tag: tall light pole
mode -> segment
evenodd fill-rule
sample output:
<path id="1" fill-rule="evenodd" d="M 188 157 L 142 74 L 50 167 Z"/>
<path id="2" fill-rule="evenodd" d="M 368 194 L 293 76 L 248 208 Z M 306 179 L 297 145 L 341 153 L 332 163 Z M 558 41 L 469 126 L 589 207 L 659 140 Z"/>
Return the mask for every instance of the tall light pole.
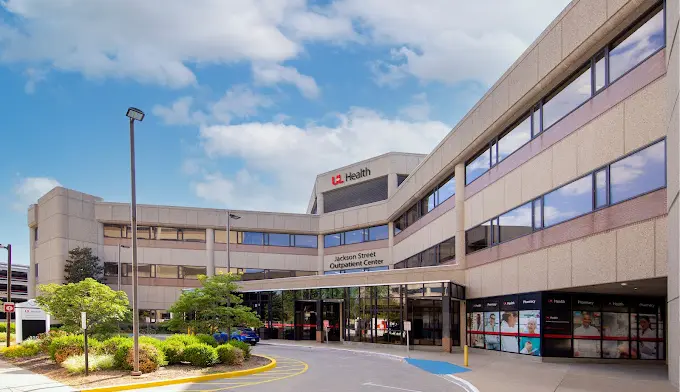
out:
<path id="1" fill-rule="evenodd" d="M 11 258 L 11 244 L 4 246 L 0 243 L 0 248 L 3 248 L 7 250 L 8 254 L 7 281 L 7 302 L 11 302 L 11 278 L 12 272 L 11 267 L 12 263 Z M 6 311 L 6 334 L 7 332 L 6 340 L 6 344 L 8 348 L 10 345 L 10 340 L 11 330 L 10 332 L 11 324 L 11 313 Z"/>
<path id="2" fill-rule="evenodd" d="M 227 245 L 226 249 L 227 251 L 227 273 L 230 273 L 230 231 L 231 225 L 230 220 L 232 219 L 237 220 L 241 218 L 241 217 L 232 213 L 228 211 L 227 212 L 227 222 L 226 226 L 227 232 L 227 241 L 226 239 Z"/>
<path id="3" fill-rule="evenodd" d="M 138 109 L 131 107 L 127 111 L 126 116 L 129 117 L 130 131 L 130 156 L 131 164 L 130 168 L 131 180 L 131 215 L 132 237 L 132 269 L 133 275 L 132 279 L 133 315 L 133 367 L 132 376 L 142 376 L 139 367 L 139 320 L 138 297 L 138 271 L 137 248 L 137 218 L 135 167 L 134 120 L 142 121 L 144 117 L 144 113 Z"/>

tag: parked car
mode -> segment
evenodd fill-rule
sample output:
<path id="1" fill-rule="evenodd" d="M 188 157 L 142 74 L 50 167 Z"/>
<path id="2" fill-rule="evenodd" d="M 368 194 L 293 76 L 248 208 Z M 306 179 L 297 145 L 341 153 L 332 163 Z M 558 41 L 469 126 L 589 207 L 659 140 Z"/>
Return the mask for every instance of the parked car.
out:
<path id="1" fill-rule="evenodd" d="M 254 345 L 259 342 L 260 338 L 256 332 L 252 328 L 244 327 L 239 327 L 232 330 L 231 337 L 232 340 L 237 340 L 248 343 Z"/>

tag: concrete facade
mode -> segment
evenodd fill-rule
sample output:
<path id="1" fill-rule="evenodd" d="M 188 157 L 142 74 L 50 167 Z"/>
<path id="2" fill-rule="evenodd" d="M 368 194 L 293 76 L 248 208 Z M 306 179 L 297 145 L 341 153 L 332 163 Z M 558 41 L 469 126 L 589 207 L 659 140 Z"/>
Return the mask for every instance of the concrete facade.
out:
<path id="1" fill-rule="evenodd" d="M 680 185 L 678 84 L 679 78 L 678 24 L 680 9 L 677 1 L 665 1 L 665 45 L 592 96 L 466 186 L 466 164 L 526 114 L 594 56 L 660 3 L 649 0 L 573 0 L 429 155 L 389 153 L 318 175 L 305 215 L 230 210 L 242 219 L 231 221 L 233 231 L 317 235 L 317 248 L 232 244 L 216 243 L 211 234 L 226 227 L 227 210 L 141 205 L 138 211 L 138 225 L 198 229 L 208 233 L 204 242 L 140 240 L 139 263 L 163 265 L 227 267 L 227 258 L 232 268 L 302 271 L 318 275 L 242 282 L 245 291 L 439 281 L 446 280 L 465 286 L 467 298 L 623 284 L 662 280 L 667 281 L 667 359 L 671 381 L 677 386 L 680 371 L 679 232 L 678 190 Z M 467 253 L 466 231 L 547 194 L 665 139 L 666 173 L 665 186 L 484 249 Z M 106 202 L 96 197 L 56 187 L 29 209 L 29 227 L 39 233 L 31 251 L 31 267 L 39 266 L 38 284 L 61 281 L 68 250 L 78 246 L 90 246 L 104 262 L 118 262 L 118 245 L 129 245 L 129 240 L 104 237 L 104 224 L 130 224 L 129 204 Z M 324 194 L 383 176 L 387 176 L 388 199 L 328 213 L 323 212 Z M 195 287 L 195 281 L 149 278 L 140 287 L 140 308 L 163 310 L 174 302 L 184 287 Z M 398 219 L 453 175 L 455 179 L 455 194 L 395 234 Z M 353 274 L 323 275 L 341 255 L 374 253 L 390 270 Z M 455 258 L 439 265 L 398 269 L 391 266 L 429 249 L 455 236 Z M 389 237 L 378 240 L 324 248 L 324 235 L 388 224 Z M 130 260 L 128 249 L 122 248 L 121 260 Z M 371 175 L 346 176 L 367 169 Z M 399 175 L 409 175 L 401 184 L 396 183 Z M 122 289 L 130 291 L 125 280 Z"/>

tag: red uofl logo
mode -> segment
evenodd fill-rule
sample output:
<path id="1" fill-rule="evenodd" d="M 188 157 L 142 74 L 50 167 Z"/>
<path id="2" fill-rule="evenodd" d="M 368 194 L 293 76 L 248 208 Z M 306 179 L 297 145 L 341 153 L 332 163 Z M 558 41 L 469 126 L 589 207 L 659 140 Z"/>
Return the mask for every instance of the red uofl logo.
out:
<path id="1" fill-rule="evenodd" d="M 343 179 L 342 178 L 341 174 L 338 174 L 332 178 L 332 185 L 338 185 L 344 183 Z"/>

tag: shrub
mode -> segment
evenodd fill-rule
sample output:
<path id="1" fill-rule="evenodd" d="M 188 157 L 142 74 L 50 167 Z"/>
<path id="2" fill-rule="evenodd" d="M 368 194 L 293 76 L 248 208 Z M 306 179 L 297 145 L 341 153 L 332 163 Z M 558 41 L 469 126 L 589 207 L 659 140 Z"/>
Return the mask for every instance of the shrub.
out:
<path id="1" fill-rule="evenodd" d="M 202 343 L 201 342 L 196 336 L 183 334 L 175 334 L 165 339 L 165 342 L 176 342 L 180 343 L 184 346 L 185 346 Z"/>
<path id="2" fill-rule="evenodd" d="M 84 335 L 69 335 L 60 337 L 54 338 L 48 347 L 48 351 L 50 358 L 60 364 L 70 356 L 75 355 L 80 355 L 84 353 Z"/>
<path id="3" fill-rule="evenodd" d="M 102 342 L 99 348 L 99 354 L 107 354 L 114 355 L 120 345 L 124 344 L 124 342 L 132 342 L 132 338 L 127 337 L 123 336 L 114 336 Z"/>
<path id="4" fill-rule="evenodd" d="M 166 365 L 164 353 L 151 344 L 147 343 L 141 343 L 139 346 L 139 370 L 143 373 L 149 373 L 157 370 L 158 367 Z M 127 368 L 131 369 L 133 368 L 134 354 L 134 350 L 132 346 L 128 351 L 126 358 Z"/>
<path id="5" fill-rule="evenodd" d="M 202 367 L 208 367 L 218 363 L 219 359 L 217 352 L 214 347 L 202 343 L 197 344 L 193 344 L 186 347 L 183 354 L 184 360 L 190 363 L 195 366 Z"/>
<path id="6" fill-rule="evenodd" d="M 106 354 L 100 355 L 95 354 L 88 356 L 88 365 L 89 371 L 106 370 L 114 368 L 115 361 L 114 360 L 114 356 Z M 60 365 L 65 368 L 66 368 L 69 373 L 84 373 L 85 367 L 85 354 L 82 355 L 76 355 L 68 358 Z"/>
<path id="7" fill-rule="evenodd" d="M 244 358 L 246 361 L 250 359 L 252 347 L 247 343 L 237 340 L 233 340 L 228 344 L 233 346 L 242 350 L 244 355 Z"/>
<path id="8" fill-rule="evenodd" d="M 127 364 L 127 358 L 128 354 L 133 347 L 133 342 L 132 339 L 122 340 L 118 341 L 114 354 L 114 367 L 118 369 L 125 370 L 131 370 L 132 366 Z"/>
<path id="9" fill-rule="evenodd" d="M 185 347 L 182 343 L 175 341 L 164 341 L 163 344 L 163 351 L 167 360 L 168 364 L 176 364 L 180 363 L 183 359 L 183 354 Z"/>
<path id="10" fill-rule="evenodd" d="M 147 336 L 141 336 L 139 339 L 139 343 L 149 344 L 153 346 L 158 350 L 162 352 L 163 350 L 163 343 L 161 340 Z"/>
<path id="11" fill-rule="evenodd" d="M 0 342 L 6 342 L 6 333 L 2 333 L 1 335 L 0 333 Z M 11 334 L 10 337 L 10 342 L 15 341 L 15 334 Z"/>
<path id="12" fill-rule="evenodd" d="M 40 347 L 41 352 L 45 353 L 49 353 L 49 347 L 53 340 L 57 338 L 67 336 L 68 334 L 67 332 L 59 330 L 51 330 L 47 332 L 39 334 L 37 336 Z"/>
<path id="13" fill-rule="evenodd" d="M 3 348 L 1 352 L 4 357 L 9 358 L 18 358 L 31 357 L 40 354 L 40 347 L 37 341 L 33 340 L 28 340 L 19 345 Z"/>
<path id="14" fill-rule="evenodd" d="M 200 342 L 208 345 L 212 347 L 217 347 L 218 343 L 216 339 L 211 335 L 205 334 L 197 334 L 196 337 Z"/>
<path id="15" fill-rule="evenodd" d="M 3 319 L 3 321 L 0 324 L 0 333 L 5 333 L 6 335 L 7 330 L 7 326 Z M 15 323 L 11 323 L 10 326 L 10 333 L 15 333 Z"/>
<path id="16" fill-rule="evenodd" d="M 217 347 L 217 352 L 219 357 L 220 363 L 233 366 L 238 365 L 242 365 L 244 361 L 244 354 L 242 350 L 238 348 L 232 346 L 228 344 L 224 344 Z"/>

